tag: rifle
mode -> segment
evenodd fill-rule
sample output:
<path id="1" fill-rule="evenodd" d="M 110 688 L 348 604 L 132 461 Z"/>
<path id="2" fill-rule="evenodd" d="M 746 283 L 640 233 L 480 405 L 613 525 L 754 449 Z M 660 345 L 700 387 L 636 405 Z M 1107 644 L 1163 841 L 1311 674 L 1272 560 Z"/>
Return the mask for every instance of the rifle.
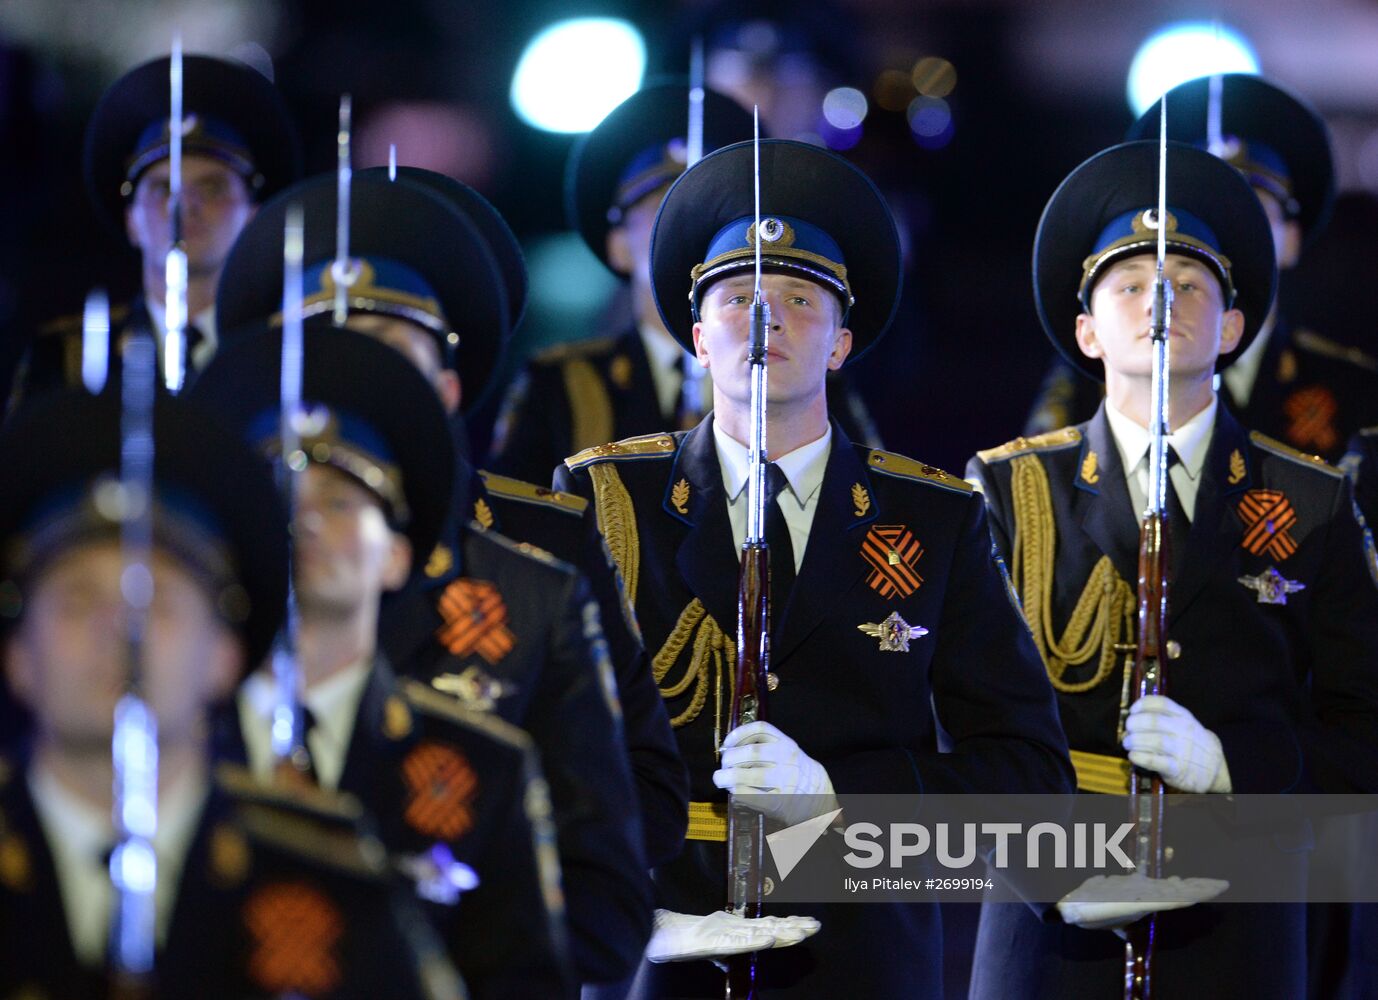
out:
<path id="1" fill-rule="evenodd" d="M 171 228 L 170 246 L 165 259 L 165 334 L 163 342 L 163 371 L 166 388 L 173 394 L 180 392 L 184 381 L 187 361 L 186 346 L 188 263 L 182 223 L 182 143 L 184 126 L 183 105 L 183 62 L 180 36 L 174 36 L 170 61 L 171 112 L 169 126 L 170 160 L 168 210 Z"/>
<path id="2" fill-rule="evenodd" d="M 765 539 L 765 505 L 767 353 L 771 311 L 761 291 L 759 121 L 755 125 L 754 175 L 755 251 L 755 290 L 750 312 L 750 336 L 748 359 L 751 369 L 751 438 L 748 451 L 749 462 L 747 524 L 739 572 L 737 653 L 728 729 L 767 718 L 767 675 L 770 665 L 770 551 Z M 729 796 L 727 847 L 728 910 L 739 916 L 760 918 L 763 889 L 764 815 Z M 752 1000 L 756 994 L 756 953 L 729 957 L 726 990 L 727 1000 Z"/>
<path id="3" fill-rule="evenodd" d="M 1150 424 L 1149 483 L 1146 509 L 1141 519 L 1138 564 L 1138 634 L 1132 676 L 1132 698 L 1167 694 L 1165 669 L 1171 558 L 1166 502 L 1168 484 L 1166 439 L 1169 432 L 1169 332 L 1173 291 L 1165 275 L 1167 215 L 1166 196 L 1167 138 L 1166 95 L 1160 105 L 1159 174 L 1156 268 L 1151 326 L 1153 357 Z M 1136 767 L 1131 775 L 1129 798 L 1130 820 L 1135 823 L 1135 858 L 1138 875 L 1161 879 L 1164 860 L 1163 830 L 1166 787 L 1160 775 Z M 1125 950 L 1124 993 L 1126 1000 L 1150 1000 L 1152 991 L 1157 915 L 1151 914 L 1128 927 Z"/>
<path id="4" fill-rule="evenodd" d="M 146 630 L 154 593 L 152 566 L 154 503 L 154 412 L 157 374 L 156 345 L 153 337 L 137 330 L 122 350 L 119 484 L 122 575 L 126 615 L 123 643 L 127 688 L 115 707 L 112 746 L 114 777 L 113 821 L 118 840 L 108 868 L 116 894 L 110 929 L 112 996 L 124 1000 L 152 996 L 156 937 L 156 890 L 158 867 L 154 846 L 158 805 L 158 722 L 143 693 Z"/>
<path id="5" fill-rule="evenodd" d="M 288 206 L 284 230 L 283 340 L 281 358 L 279 432 L 281 461 L 276 471 L 287 511 L 295 513 L 296 475 L 306 465 L 300 449 L 297 421 L 301 408 L 303 357 L 303 276 L 304 234 L 303 211 L 298 203 Z M 310 782 L 311 759 L 306 743 L 305 718 L 300 698 L 302 689 L 297 652 L 298 615 L 293 578 L 289 571 L 287 614 L 284 628 L 273 649 L 272 666 L 277 695 L 271 730 L 275 778 L 286 784 Z M 294 556 L 289 546 L 289 570 Z"/>

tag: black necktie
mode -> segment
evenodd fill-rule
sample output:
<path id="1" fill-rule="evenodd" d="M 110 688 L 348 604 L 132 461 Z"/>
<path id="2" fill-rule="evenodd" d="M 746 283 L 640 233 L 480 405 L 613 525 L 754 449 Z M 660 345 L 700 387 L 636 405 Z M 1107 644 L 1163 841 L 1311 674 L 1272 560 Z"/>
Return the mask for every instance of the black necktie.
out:
<path id="1" fill-rule="evenodd" d="M 766 469 L 765 538 L 770 550 L 771 576 L 771 600 L 777 622 L 781 620 L 783 611 L 787 605 L 796 574 L 794 553 L 790 533 L 781 505 L 781 499 L 788 487 L 788 479 L 776 463 L 768 463 Z"/>
<path id="2" fill-rule="evenodd" d="M 1174 579 L 1179 578 L 1188 544 L 1191 523 L 1180 500 L 1170 473 L 1172 468 L 1180 464 L 1180 458 L 1175 449 L 1169 447 L 1167 466 L 1169 474 L 1166 483 L 1166 509 L 1170 538 L 1172 569 Z"/>

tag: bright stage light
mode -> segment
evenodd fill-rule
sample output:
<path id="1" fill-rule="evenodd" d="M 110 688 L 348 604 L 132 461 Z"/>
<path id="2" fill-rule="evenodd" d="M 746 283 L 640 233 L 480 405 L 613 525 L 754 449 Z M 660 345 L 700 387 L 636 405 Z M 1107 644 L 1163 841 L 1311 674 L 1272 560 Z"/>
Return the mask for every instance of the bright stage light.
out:
<path id="1" fill-rule="evenodd" d="M 640 87 L 646 64 L 646 48 L 640 32 L 626 20 L 602 18 L 580 18 L 556 22 L 534 37 L 518 60 L 509 96 L 518 115 L 531 126 L 552 132 L 577 133 L 591 130 L 615 107 Z"/>
<path id="2" fill-rule="evenodd" d="M 1172 24 L 1154 33 L 1141 45 L 1130 66 L 1127 89 L 1129 102 L 1136 116 L 1141 115 L 1164 93 L 1181 83 L 1207 75 L 1236 72 L 1259 73 L 1260 65 L 1253 47 L 1241 34 L 1226 26 L 1205 22 Z"/>

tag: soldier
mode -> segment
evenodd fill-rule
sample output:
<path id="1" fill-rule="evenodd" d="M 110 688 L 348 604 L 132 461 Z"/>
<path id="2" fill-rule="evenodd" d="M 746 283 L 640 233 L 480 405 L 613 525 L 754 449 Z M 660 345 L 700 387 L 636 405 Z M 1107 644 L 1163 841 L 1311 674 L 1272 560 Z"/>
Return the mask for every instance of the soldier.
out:
<path id="1" fill-rule="evenodd" d="M 1290 271 L 1324 228 L 1331 213 L 1335 182 L 1329 133 L 1322 119 L 1305 100 L 1280 86 L 1252 75 L 1227 73 L 1220 78 L 1220 138 L 1213 148 L 1208 134 L 1210 77 L 1179 85 L 1167 94 L 1169 138 L 1210 150 L 1235 167 L 1250 184 L 1266 213 L 1278 268 Z M 1378 421 L 1378 362 L 1361 350 L 1290 322 L 1275 310 L 1259 320 L 1260 334 L 1220 372 L 1227 403 L 1245 426 L 1264 432 L 1296 448 L 1336 462 L 1355 429 Z M 1078 378 L 1074 370 L 1065 368 L 1050 376 L 1030 427 L 1035 434 L 1086 418 L 1099 400 L 1094 383 Z M 1129 129 L 1129 140 L 1156 138 L 1160 115 L 1156 103 Z"/>
<path id="2" fill-rule="evenodd" d="M 684 131 L 690 94 L 684 84 L 663 84 L 642 89 L 609 114 L 572 152 L 567 173 L 568 215 L 591 251 L 628 285 L 634 314 L 632 327 L 613 336 L 558 345 L 538 356 L 510 388 L 496 429 L 491 466 L 495 472 L 538 483 L 547 483 L 554 467 L 571 453 L 614 439 L 664 429 L 689 429 L 712 407 L 711 383 L 666 330 L 655 305 L 650 276 L 650 229 L 668 186 L 686 169 L 687 155 Z M 751 117 L 728 98 L 706 90 L 704 109 L 704 152 L 751 136 Z M 859 425 L 852 417 L 852 398 L 838 388 L 835 397 L 849 433 L 857 434 Z"/>
<path id="3" fill-rule="evenodd" d="M 220 271 L 234 242 L 260 202 L 300 176 L 300 140 L 277 89 L 256 70 L 232 60 L 190 54 L 183 59 L 182 188 L 183 233 L 187 254 L 187 370 L 200 370 L 215 353 L 214 295 Z M 101 220 L 125 235 L 141 256 L 141 292 L 130 302 L 112 310 L 109 359 L 116 366 L 122 333 L 137 328 L 155 333 L 160 342 L 165 328 L 166 262 L 172 230 L 169 208 L 170 103 L 169 58 L 162 58 L 140 65 L 116 81 L 103 95 L 87 127 L 83 155 L 87 191 Z M 82 386 L 82 324 L 79 316 L 54 321 L 38 333 L 16 378 L 15 393 L 21 396 L 56 385 Z"/>
<path id="4" fill-rule="evenodd" d="M 448 509 L 453 472 L 446 419 L 423 378 L 397 352 L 361 334 L 324 328 L 307 331 L 299 451 L 310 458 L 295 487 L 294 593 L 298 611 L 297 645 L 313 775 L 323 787 L 350 791 L 377 818 L 383 842 L 416 873 L 418 888 L 443 905 L 432 912 L 475 996 L 565 995 L 569 988 L 550 810 L 543 781 L 532 781 L 531 741 L 502 720 L 476 712 L 420 683 L 400 679 L 377 649 L 377 620 L 382 592 L 401 588 L 413 572 L 413 552 L 431 552 Z M 462 572 L 447 599 L 464 610 L 446 624 L 446 636 L 482 657 L 521 659 L 592 675 L 591 646 L 598 640 L 574 575 L 495 536 L 481 536 L 457 556 Z M 282 335 L 263 328 L 238 332 L 191 389 L 196 398 L 249 440 L 276 449 Z M 255 772 L 267 778 L 274 768 L 270 720 L 280 695 L 272 676 L 260 671 L 242 687 L 236 715 L 223 730 L 226 748 L 237 746 Z M 463 897 L 444 883 L 458 862 L 478 874 L 478 888 Z M 514 815 L 525 817 L 525 835 L 484 821 Z M 616 786 L 618 759 L 605 760 L 609 784 Z"/>
<path id="5" fill-rule="evenodd" d="M 1352 437 L 1341 465 L 1354 482 L 1355 500 L 1369 528 L 1378 521 L 1378 426 L 1363 428 Z"/>
<path id="6" fill-rule="evenodd" d="M 357 802 L 326 793 L 284 797 L 227 772 L 215 781 L 207 754 L 211 707 L 228 699 L 247 668 L 263 657 L 282 619 L 287 593 L 287 525 L 273 484 L 258 457 L 183 402 L 163 399 L 154 414 L 156 496 L 150 571 L 154 592 L 139 659 L 140 693 L 157 717 L 156 962 L 148 996 L 233 998 L 295 995 L 338 998 L 459 996 L 459 983 L 428 943 L 423 923 L 360 827 Z M 0 652 L 8 685 L 33 713 L 36 733 L 28 758 L 0 769 L 0 996 L 105 997 L 112 995 L 107 960 L 115 898 L 105 855 L 115 844 L 111 747 L 117 703 L 128 688 L 126 578 L 111 487 L 121 461 L 120 414 L 113 395 L 95 398 L 61 392 L 17 417 L 0 443 L 4 463 L 28 472 L 4 478 L 0 509 Z"/>
<path id="7" fill-rule="evenodd" d="M 382 647 L 399 671 L 533 731 L 552 781 L 577 971 L 583 981 L 613 980 L 634 966 L 645 941 L 645 873 L 635 865 L 639 851 L 625 840 L 643 819 L 645 851 L 659 859 L 678 853 L 686 823 L 687 782 L 639 639 L 624 616 L 622 596 L 583 502 L 533 485 L 479 475 L 461 454 L 455 464 L 455 490 L 440 538 L 407 588 L 385 600 L 380 625 Z M 504 221 L 470 189 L 427 172 L 408 172 L 392 183 L 381 172 L 364 171 L 354 177 L 351 248 L 367 275 L 350 290 L 347 325 L 392 346 L 417 367 L 447 411 L 458 443 L 464 436 L 460 407 L 482 397 L 506 331 L 517 321 L 525 295 L 525 275 L 519 250 Z M 472 534 L 502 530 L 578 564 L 592 582 L 615 668 L 616 696 L 640 810 L 631 812 L 610 758 L 625 754 L 595 683 L 566 669 L 549 670 L 532 656 L 483 659 L 445 636 L 456 613 L 449 593 L 462 575 L 462 553 Z M 282 224 L 288 202 L 300 201 L 306 214 L 309 313 L 332 307 L 329 267 L 334 250 L 335 178 L 307 181 L 263 208 L 228 262 L 218 308 L 228 340 L 240 321 L 274 312 L 280 274 L 261 262 L 281 259 Z M 423 177 L 429 191 L 413 185 L 407 177 Z M 463 325 L 451 325 L 448 315 L 465 316 Z M 446 204 L 465 206 L 459 215 Z"/>
<path id="8" fill-rule="evenodd" d="M 942 980 L 938 909 L 934 906 L 810 906 L 793 918 L 724 921 L 724 899 L 725 791 L 766 787 L 787 820 L 798 793 L 1068 790 L 1072 776 L 1037 657 L 992 556 L 983 505 L 961 479 L 905 457 L 852 444 L 828 409 L 824 376 L 871 347 L 887 328 L 899 296 L 900 256 L 894 221 L 872 182 L 839 157 L 801 143 L 761 142 L 761 223 L 771 235 L 764 252 L 763 291 L 772 309 L 767 429 L 776 499 L 768 503 L 767 534 L 773 536 L 771 722 L 727 730 L 740 541 L 744 535 L 746 455 L 750 402 L 746 339 L 753 280 L 752 145 L 742 143 L 711 153 L 676 182 L 660 210 L 653 237 L 652 284 L 665 325 L 713 378 L 715 411 L 691 431 L 644 436 L 596 447 L 568 459 L 556 485 L 592 500 L 632 598 L 691 774 L 690 834 L 685 853 L 655 873 L 660 911 L 651 957 L 658 962 L 761 949 L 760 980 L 771 996 L 938 996 Z M 721 996 L 722 976 L 706 961 L 644 967 L 637 984 L 643 996 Z M 902 652 L 889 652 L 859 625 L 881 630 L 881 622 L 929 630 Z M 935 752 L 939 718 L 955 753 Z"/>
<path id="9" fill-rule="evenodd" d="M 1117 643 L 1134 643 L 1139 512 L 1145 508 L 1151 393 L 1150 325 L 1155 267 L 1158 144 L 1138 141 L 1114 147 L 1086 161 L 1063 182 L 1046 207 L 1035 241 L 1034 288 L 1044 331 L 1065 358 L 1087 375 L 1104 374 L 1107 400 L 1091 421 L 979 453 L 967 471 L 983 487 L 997 546 L 1014 570 L 1014 582 L 1054 686 L 1081 790 L 1125 794 L 1131 764 L 1160 774 L 1169 788 L 1188 793 L 1372 792 L 1378 785 L 1378 602 L 1371 542 L 1366 545 L 1341 472 L 1239 423 L 1217 397 L 1212 378 L 1231 353 L 1249 347 L 1270 313 L 1276 278 L 1266 215 L 1248 184 L 1221 160 L 1184 144 L 1168 144 L 1167 276 L 1174 286 L 1170 334 L 1170 468 L 1167 507 L 1173 535 L 1167 680 L 1172 696 L 1129 700 Z M 1158 916 L 1154 990 L 1162 995 L 1302 996 L 1306 983 L 1305 910 L 1301 903 L 1206 904 Z M 1124 946 L 1108 929 L 1087 930 L 1014 904 L 984 908 L 973 969 L 973 997 L 1101 996 L 1123 988 Z M 1279 850 L 1277 868 L 1304 875 L 1305 854 Z"/>

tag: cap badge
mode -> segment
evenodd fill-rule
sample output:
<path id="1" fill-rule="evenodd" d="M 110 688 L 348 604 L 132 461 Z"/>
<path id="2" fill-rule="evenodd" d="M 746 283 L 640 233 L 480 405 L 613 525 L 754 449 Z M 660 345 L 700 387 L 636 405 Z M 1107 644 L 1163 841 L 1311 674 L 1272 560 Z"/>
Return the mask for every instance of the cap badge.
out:
<path id="1" fill-rule="evenodd" d="M 1157 208 L 1149 208 L 1131 221 L 1134 232 L 1156 232 L 1158 228 Z M 1169 233 L 1178 231 L 1178 219 L 1170 212 L 1166 212 L 1167 229 Z"/>
<path id="2" fill-rule="evenodd" d="M 761 243 L 779 247 L 788 247 L 793 245 L 795 240 L 795 233 L 793 227 L 779 218 L 770 217 L 761 219 L 759 226 Z M 753 223 L 748 228 L 746 235 L 746 242 L 748 246 L 755 246 L 757 242 L 757 225 Z"/>

